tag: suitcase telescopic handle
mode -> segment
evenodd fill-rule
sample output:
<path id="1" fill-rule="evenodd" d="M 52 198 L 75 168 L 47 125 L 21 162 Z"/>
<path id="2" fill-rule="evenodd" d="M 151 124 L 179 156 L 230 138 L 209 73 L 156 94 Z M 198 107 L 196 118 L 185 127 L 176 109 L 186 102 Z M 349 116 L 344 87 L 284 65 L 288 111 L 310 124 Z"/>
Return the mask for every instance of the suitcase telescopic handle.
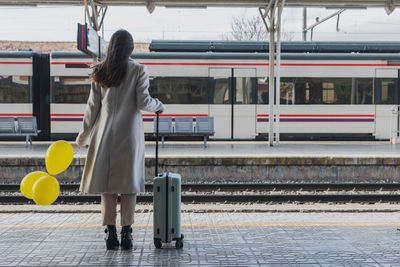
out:
<path id="1" fill-rule="evenodd" d="M 159 131 L 159 113 L 161 112 L 157 111 L 156 114 L 156 143 L 155 160 L 155 178 L 158 174 L 158 147 Z"/>

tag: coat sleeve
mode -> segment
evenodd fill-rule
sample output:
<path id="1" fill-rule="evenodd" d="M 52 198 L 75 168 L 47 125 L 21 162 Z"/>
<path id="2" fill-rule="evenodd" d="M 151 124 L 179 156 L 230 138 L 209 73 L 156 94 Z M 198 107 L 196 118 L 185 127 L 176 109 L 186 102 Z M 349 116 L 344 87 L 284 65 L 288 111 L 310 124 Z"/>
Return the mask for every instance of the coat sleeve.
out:
<path id="1" fill-rule="evenodd" d="M 90 134 L 98 116 L 101 106 L 101 87 L 93 82 L 91 85 L 91 89 L 87 103 L 85 111 L 83 123 L 78 135 L 76 139 L 77 144 L 82 146 L 87 144 Z"/>
<path id="2" fill-rule="evenodd" d="M 136 88 L 137 104 L 139 108 L 139 109 L 150 112 L 164 111 L 165 107 L 162 102 L 157 99 L 158 98 L 153 98 L 150 96 L 148 88 L 149 88 L 149 80 L 148 73 L 145 67 L 146 66 L 140 65 L 139 70 L 139 74 L 137 79 Z"/>

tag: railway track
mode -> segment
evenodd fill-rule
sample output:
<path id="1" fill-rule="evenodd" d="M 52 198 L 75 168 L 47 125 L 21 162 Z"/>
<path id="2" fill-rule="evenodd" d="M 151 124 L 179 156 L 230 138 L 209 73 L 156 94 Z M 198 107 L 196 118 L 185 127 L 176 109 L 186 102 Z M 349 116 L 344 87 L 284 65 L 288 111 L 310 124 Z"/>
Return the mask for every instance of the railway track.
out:
<path id="1" fill-rule="evenodd" d="M 400 203 L 400 184 L 356 184 L 352 183 L 340 184 L 328 184 L 324 183 L 316 184 L 253 184 L 229 183 L 227 184 L 182 184 L 182 202 L 187 203 L 242 203 L 247 202 L 270 203 L 289 203 L 298 202 L 302 203 L 323 202 L 341 203 L 356 202 L 368 203 L 385 202 L 389 202 Z M 61 192 L 56 202 L 61 203 L 79 204 L 84 203 L 100 203 L 100 197 L 97 195 L 85 195 L 78 192 L 79 184 L 61 184 Z M 27 204 L 34 202 L 25 198 L 19 192 L 19 185 L 15 184 L 0 184 L 0 203 L 5 204 Z M 152 202 L 152 184 L 146 184 L 146 193 L 138 195 L 137 202 L 146 203 Z"/>

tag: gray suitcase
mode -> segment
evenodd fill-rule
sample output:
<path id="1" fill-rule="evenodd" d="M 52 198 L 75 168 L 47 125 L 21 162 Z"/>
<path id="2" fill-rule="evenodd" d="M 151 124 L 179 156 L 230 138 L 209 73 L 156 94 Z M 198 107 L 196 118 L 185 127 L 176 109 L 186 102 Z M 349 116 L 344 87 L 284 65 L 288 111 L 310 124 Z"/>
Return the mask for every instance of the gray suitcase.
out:
<path id="1" fill-rule="evenodd" d="M 155 175 L 153 183 L 153 220 L 154 244 L 156 248 L 161 248 L 163 243 L 169 243 L 176 240 L 175 247 L 177 248 L 183 248 L 183 234 L 181 234 L 181 177 L 179 174 L 166 172 L 158 174 L 158 137 L 159 113 L 157 113 L 156 140 L 156 148 Z"/>

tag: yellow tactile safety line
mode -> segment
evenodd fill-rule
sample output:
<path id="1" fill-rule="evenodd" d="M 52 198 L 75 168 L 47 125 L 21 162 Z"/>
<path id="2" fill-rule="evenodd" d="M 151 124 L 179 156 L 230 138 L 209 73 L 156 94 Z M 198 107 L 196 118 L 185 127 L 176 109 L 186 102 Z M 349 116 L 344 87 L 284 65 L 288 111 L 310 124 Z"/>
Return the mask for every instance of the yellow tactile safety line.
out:
<path id="1" fill-rule="evenodd" d="M 318 227 L 341 226 L 356 226 L 360 227 L 377 226 L 400 226 L 400 222 L 398 223 L 381 223 L 378 222 L 374 223 L 253 223 L 231 224 L 218 223 L 216 224 L 182 224 L 182 227 Z M 17 224 L 0 224 L 0 228 L 62 228 L 97 227 L 101 227 L 101 224 L 45 224 L 41 225 Z M 154 226 L 150 224 L 134 224 L 133 226 L 134 228 L 149 227 Z"/>

